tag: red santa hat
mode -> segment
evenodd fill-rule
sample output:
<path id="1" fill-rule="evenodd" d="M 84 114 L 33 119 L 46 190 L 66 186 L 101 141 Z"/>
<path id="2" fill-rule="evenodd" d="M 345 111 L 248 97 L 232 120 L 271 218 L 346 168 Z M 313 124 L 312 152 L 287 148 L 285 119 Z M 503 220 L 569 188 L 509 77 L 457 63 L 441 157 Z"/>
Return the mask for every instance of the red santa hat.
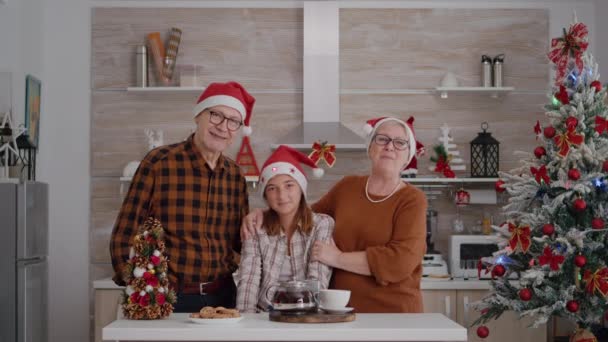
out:
<path id="1" fill-rule="evenodd" d="M 290 147 L 281 144 L 269 157 L 265 162 L 260 173 L 259 183 L 261 192 L 264 193 L 266 185 L 270 179 L 277 175 L 283 174 L 291 176 L 299 185 L 306 198 L 307 186 L 307 179 L 301 164 L 307 165 L 313 169 L 313 174 L 315 178 L 321 178 L 324 173 L 323 169 L 317 167 L 314 161 L 302 153 Z"/>
<path id="2" fill-rule="evenodd" d="M 215 106 L 222 105 L 230 107 L 238 111 L 240 114 L 244 124 L 243 131 L 243 135 L 248 136 L 252 133 L 250 125 L 250 121 L 253 107 L 256 99 L 248 93 L 243 86 L 236 82 L 232 82 L 222 83 L 212 83 L 203 91 L 198 100 L 196 105 L 193 110 L 194 117 L 198 116 L 203 111 L 208 108 Z"/>
<path id="3" fill-rule="evenodd" d="M 408 143 L 409 141 L 409 158 L 406 164 L 409 164 L 414 157 L 416 153 L 417 147 L 413 126 L 413 117 L 410 117 L 407 122 L 407 123 L 400 119 L 392 117 L 378 117 L 367 121 L 364 130 L 368 136 L 368 152 L 372 142 L 372 139 L 375 135 L 378 128 L 383 124 L 387 122 L 395 122 L 403 126 L 406 132 Z"/>

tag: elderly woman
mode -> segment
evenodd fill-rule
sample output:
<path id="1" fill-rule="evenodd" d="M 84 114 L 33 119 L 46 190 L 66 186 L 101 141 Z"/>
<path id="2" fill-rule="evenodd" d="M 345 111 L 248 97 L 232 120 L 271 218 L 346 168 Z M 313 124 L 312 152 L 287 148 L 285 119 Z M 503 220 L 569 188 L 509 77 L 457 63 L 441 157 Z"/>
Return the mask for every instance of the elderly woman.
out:
<path id="1" fill-rule="evenodd" d="M 351 290 L 350 306 L 358 312 L 423 312 L 420 284 L 422 269 L 422 261 L 426 248 L 426 214 L 427 202 L 423 192 L 401 180 L 400 172 L 415 156 L 416 143 L 413 128 L 407 123 L 397 118 L 385 117 L 368 121 L 368 155 L 371 161 L 371 173 L 366 176 L 347 176 L 340 181 L 312 207 L 314 211 L 331 215 L 335 220 L 334 243 L 316 242 L 313 248 L 313 258 L 335 269 L 330 288 Z M 242 228 L 245 236 L 256 229 L 262 219 L 261 211 L 254 211 L 246 217 Z"/>
<path id="2" fill-rule="evenodd" d="M 237 308 L 244 312 L 255 312 L 261 310 L 267 310 L 270 304 L 267 297 L 267 292 L 281 281 L 318 279 L 320 288 L 327 288 L 331 274 L 331 267 L 311 258 L 312 247 L 315 241 L 322 241 L 328 243 L 331 239 L 334 227 L 334 221 L 330 216 L 313 213 L 306 201 L 307 180 L 300 163 L 316 168 L 314 162 L 299 152 L 286 146 L 280 146 L 265 163 L 262 169 L 260 179 L 260 188 L 269 208 L 263 215 L 264 227 L 255 232 L 251 238 L 244 240 L 239 270 L 239 280 L 237 290 Z M 314 169 L 317 176 L 322 169 Z"/>

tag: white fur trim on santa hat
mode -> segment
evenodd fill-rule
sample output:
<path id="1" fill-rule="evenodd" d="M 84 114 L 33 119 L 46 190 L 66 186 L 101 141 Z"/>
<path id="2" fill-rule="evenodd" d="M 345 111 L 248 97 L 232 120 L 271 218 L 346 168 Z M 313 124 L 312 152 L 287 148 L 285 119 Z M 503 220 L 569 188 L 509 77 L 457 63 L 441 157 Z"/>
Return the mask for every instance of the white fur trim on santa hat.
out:
<path id="1" fill-rule="evenodd" d="M 273 177 L 277 175 L 284 174 L 288 175 L 295 179 L 299 185 L 306 199 L 307 185 L 307 180 L 304 174 L 300 170 L 290 163 L 284 162 L 277 162 L 270 164 L 263 169 L 260 175 L 260 182 L 259 187 L 263 197 L 266 186 L 269 180 Z"/>
<path id="2" fill-rule="evenodd" d="M 393 121 L 398 123 L 405 127 L 405 130 L 408 137 L 409 145 L 410 149 L 409 150 L 409 158 L 406 165 L 413 159 L 416 153 L 416 142 L 415 137 L 410 127 L 404 121 L 391 117 L 387 117 L 377 122 L 372 129 L 368 135 L 368 144 L 367 148 L 368 152 L 372 142 L 372 139 L 376 132 L 378 128 L 386 122 Z M 371 127 L 371 125 L 367 124 L 366 125 Z"/>
<path id="3" fill-rule="evenodd" d="M 201 112 L 208 108 L 216 106 L 221 105 L 227 106 L 233 108 L 239 112 L 243 121 L 245 118 L 247 113 L 244 104 L 238 99 L 234 97 L 226 95 L 214 95 L 207 98 L 200 102 L 194 107 L 193 111 L 194 117 L 198 116 Z"/>
<path id="4" fill-rule="evenodd" d="M 366 135 L 370 135 L 372 132 L 374 128 L 370 125 L 371 124 L 366 123 L 363 128 L 364 131 Z"/>

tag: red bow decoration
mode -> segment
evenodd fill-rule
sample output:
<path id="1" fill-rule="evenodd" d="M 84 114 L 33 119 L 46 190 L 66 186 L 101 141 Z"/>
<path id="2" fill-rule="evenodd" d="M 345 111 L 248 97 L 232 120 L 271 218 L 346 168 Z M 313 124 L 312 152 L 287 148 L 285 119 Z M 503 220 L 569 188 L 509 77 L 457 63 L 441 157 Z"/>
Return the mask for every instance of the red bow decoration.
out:
<path id="1" fill-rule="evenodd" d="M 454 178 L 455 174 L 451 169 L 449 165 L 449 161 L 445 161 L 447 160 L 443 156 L 439 156 L 437 162 L 436 161 L 436 166 L 434 170 L 436 172 L 442 172 L 445 177 L 450 178 Z"/>
<path id="2" fill-rule="evenodd" d="M 315 142 L 312 147 L 312 151 L 308 157 L 318 165 L 319 160 L 324 160 L 329 167 L 333 167 L 336 160 L 335 153 L 336 149 L 335 145 L 331 144 L 327 144 L 327 142 Z"/>
<path id="3" fill-rule="evenodd" d="M 490 273 L 490 266 L 484 266 L 481 260 L 482 259 L 479 259 L 477 265 L 478 275 L 478 279 L 481 280 L 481 273 L 485 268 L 485 273 L 483 274 L 487 274 Z M 493 279 L 494 279 L 494 275 L 492 272 L 491 277 Z"/>
<path id="4" fill-rule="evenodd" d="M 604 267 L 597 270 L 592 274 L 590 270 L 585 270 L 583 278 L 586 284 L 586 290 L 589 294 L 593 294 L 597 290 L 605 298 L 608 294 L 608 268 Z"/>
<path id="5" fill-rule="evenodd" d="M 511 236 L 509 240 L 509 244 L 512 250 L 515 251 L 519 247 L 522 252 L 526 254 L 529 249 L 531 244 L 530 234 L 531 235 L 530 226 L 517 226 L 509 222 L 509 232 L 511 232 Z"/>
<path id="6" fill-rule="evenodd" d="M 550 265 L 551 270 L 555 271 L 559 270 L 560 264 L 564 262 L 565 258 L 563 255 L 555 254 L 553 254 L 553 252 L 549 246 L 545 246 L 543 253 L 538 259 L 539 259 L 539 264 L 542 266 L 548 264 Z"/>
<path id="7" fill-rule="evenodd" d="M 551 61 L 556 64 L 557 70 L 555 84 L 561 84 L 565 75 L 570 56 L 574 58 L 576 66 L 580 72 L 583 70 L 582 54 L 588 47 L 587 37 L 588 31 L 586 25 L 582 23 L 577 23 L 570 26 L 568 33 L 564 28 L 564 36 L 559 38 L 552 39 L 550 52 L 548 56 Z"/>
<path id="8" fill-rule="evenodd" d="M 603 132 L 608 130 L 608 124 L 606 119 L 599 116 L 596 116 L 595 121 L 595 129 L 598 134 L 602 134 Z"/>
<path id="9" fill-rule="evenodd" d="M 534 127 L 534 131 L 536 135 L 536 138 L 538 141 L 538 137 L 542 131 L 540 124 L 540 123 L 537 119 L 536 125 Z"/>
<path id="10" fill-rule="evenodd" d="M 560 149 L 559 154 L 564 157 L 568 154 L 571 145 L 578 145 L 582 144 L 584 140 L 584 136 L 575 132 L 575 127 L 570 126 L 565 133 L 555 136 L 554 141 Z"/>
<path id="11" fill-rule="evenodd" d="M 541 181 L 544 181 L 546 185 L 550 184 L 550 179 L 547 173 L 547 170 L 545 165 L 543 165 L 539 168 L 531 167 L 530 169 L 531 173 L 535 176 L 536 181 L 541 185 Z"/>

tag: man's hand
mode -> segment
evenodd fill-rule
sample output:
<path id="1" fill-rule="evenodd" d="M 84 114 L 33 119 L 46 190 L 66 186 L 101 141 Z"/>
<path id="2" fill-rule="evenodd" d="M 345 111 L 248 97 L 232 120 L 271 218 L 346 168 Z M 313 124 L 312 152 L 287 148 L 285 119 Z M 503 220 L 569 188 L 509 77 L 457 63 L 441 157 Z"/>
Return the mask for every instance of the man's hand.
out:
<path id="1" fill-rule="evenodd" d="M 241 239 L 243 241 L 248 239 L 252 237 L 257 231 L 261 229 L 263 222 L 263 210 L 258 208 L 259 209 L 253 209 L 243 220 L 240 231 Z"/>
<path id="2" fill-rule="evenodd" d="M 342 253 L 338 248 L 332 238 L 329 242 L 316 240 L 314 244 L 312 250 L 312 258 L 314 261 L 318 261 L 324 264 L 335 268 L 339 268 L 339 258 Z"/>

